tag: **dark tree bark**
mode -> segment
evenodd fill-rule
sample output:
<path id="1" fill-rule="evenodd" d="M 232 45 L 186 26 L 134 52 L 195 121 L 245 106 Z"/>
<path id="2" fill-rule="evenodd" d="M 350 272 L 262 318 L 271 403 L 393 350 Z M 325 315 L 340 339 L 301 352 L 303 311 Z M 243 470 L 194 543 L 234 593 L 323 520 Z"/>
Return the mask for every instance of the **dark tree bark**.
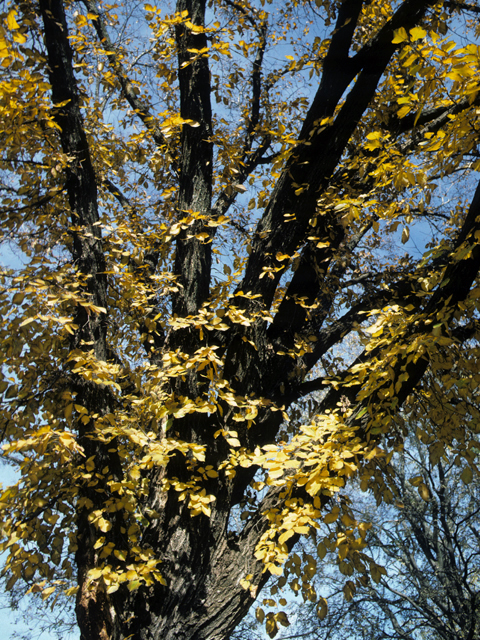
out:
<path id="1" fill-rule="evenodd" d="M 43 21 L 45 44 L 48 55 L 55 119 L 60 128 L 60 137 L 63 150 L 70 158 L 66 176 L 66 188 L 71 213 L 72 237 L 72 259 L 78 271 L 85 300 L 94 304 L 99 310 L 90 314 L 85 307 L 77 305 L 75 321 L 79 326 L 72 347 L 88 352 L 92 344 L 96 358 L 107 360 L 106 319 L 107 291 L 106 266 L 99 224 L 96 177 L 92 165 L 79 102 L 79 96 L 73 71 L 73 55 L 68 39 L 68 30 L 62 0 L 40 0 L 40 9 Z M 92 588 L 88 580 L 88 571 L 98 565 L 99 558 L 94 546 L 97 539 L 97 530 L 89 520 L 90 509 L 85 506 L 77 512 L 78 539 L 76 557 L 79 587 L 76 610 L 82 638 L 97 638 L 104 640 L 111 637 L 115 615 L 102 588 Z M 121 468 L 118 454 L 95 440 L 95 429 L 80 422 L 79 437 L 86 459 L 93 459 L 97 470 L 108 466 L 115 477 L 120 478 Z M 100 415 L 104 415 L 113 409 L 109 391 L 72 374 L 72 386 L 77 392 L 77 404 L 89 407 Z M 87 483 L 80 489 L 79 496 L 98 508 L 103 506 L 101 482 L 94 489 Z M 114 522 L 110 538 L 119 534 L 119 522 Z"/>

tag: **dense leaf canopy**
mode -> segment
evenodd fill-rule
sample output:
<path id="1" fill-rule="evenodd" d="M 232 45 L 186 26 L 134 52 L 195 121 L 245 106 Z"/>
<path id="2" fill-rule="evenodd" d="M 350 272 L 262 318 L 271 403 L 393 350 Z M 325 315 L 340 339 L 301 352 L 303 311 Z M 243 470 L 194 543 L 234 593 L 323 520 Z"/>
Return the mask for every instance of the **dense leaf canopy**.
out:
<path id="1" fill-rule="evenodd" d="M 347 480 L 353 476 L 380 501 L 393 501 L 390 460 L 409 431 L 402 413 L 420 405 L 425 423 L 421 435 L 434 465 L 449 451 L 467 484 L 474 475 L 479 415 L 475 398 L 480 381 L 478 344 L 480 189 L 477 185 L 480 59 L 478 2 L 327 0 L 182 0 L 150 4 L 49 0 L 4 1 L 0 18 L 0 214 L 3 263 L 0 278 L 0 424 L 5 459 L 18 470 L 18 483 L 3 490 L 0 502 L 7 588 L 21 584 L 45 599 L 65 591 L 75 597 L 81 639 L 223 640 L 234 630 L 271 574 L 285 587 L 294 545 L 301 535 L 317 536 L 319 559 L 329 550 L 337 552 L 349 597 L 357 580 L 379 579 L 383 570 L 368 553 L 365 523 L 357 521 L 349 506 Z M 318 558 L 308 555 L 296 562 L 292 588 L 327 612 L 312 583 Z M 271 637 L 287 619 L 283 612 L 259 612 Z M 421 479 L 416 483 L 423 499 L 428 500 L 428 485 Z M 327 536 L 317 533 L 322 522 L 331 526 Z"/>

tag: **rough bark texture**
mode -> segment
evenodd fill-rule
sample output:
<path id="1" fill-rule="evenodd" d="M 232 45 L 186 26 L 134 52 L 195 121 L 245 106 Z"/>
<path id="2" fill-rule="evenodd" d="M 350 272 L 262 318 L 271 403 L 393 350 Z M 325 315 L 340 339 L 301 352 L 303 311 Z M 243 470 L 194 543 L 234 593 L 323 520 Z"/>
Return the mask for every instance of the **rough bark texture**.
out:
<path id="1" fill-rule="evenodd" d="M 62 149 L 70 158 L 66 176 L 66 189 L 71 212 L 72 236 L 72 260 L 78 271 L 85 299 L 101 309 L 100 313 L 90 313 L 82 306 L 78 304 L 75 320 L 79 326 L 72 347 L 88 351 L 93 347 L 96 358 L 105 361 L 107 357 L 106 328 L 107 287 L 106 269 L 100 230 L 97 200 L 97 184 L 80 110 L 79 97 L 73 70 L 73 55 L 68 39 L 68 30 L 62 0 L 40 0 L 40 9 L 43 21 L 45 43 L 48 55 L 50 79 L 52 87 L 52 100 L 55 110 L 55 120 L 59 126 Z M 101 588 L 93 588 L 88 584 L 87 572 L 98 564 L 98 553 L 94 548 L 98 532 L 88 519 L 90 510 L 84 507 L 77 512 L 78 548 L 76 555 L 79 588 L 76 611 L 82 640 L 97 638 L 104 640 L 111 638 L 115 612 Z M 84 425 L 80 428 L 79 439 L 87 459 L 92 458 L 97 469 L 107 466 L 119 477 L 120 463 L 117 454 L 93 439 L 94 432 L 91 426 Z M 78 404 L 90 407 L 101 416 L 111 410 L 111 401 L 109 392 L 72 374 L 72 386 L 77 393 L 76 400 Z M 101 480 L 94 488 L 88 485 L 80 488 L 79 498 L 85 498 L 102 508 Z M 112 529 L 111 537 L 119 533 L 118 522 Z"/>
<path id="2" fill-rule="evenodd" d="M 353 133 L 375 95 L 379 81 L 394 53 L 393 30 L 417 25 L 432 1 L 406 0 L 374 39 L 353 57 L 349 57 L 352 38 L 364 0 L 346 0 L 340 5 L 336 27 L 323 68 L 322 80 L 302 128 L 300 140 L 283 170 L 260 222 L 239 290 L 259 295 L 255 300 L 237 299 L 245 309 L 269 309 L 284 269 L 276 254 L 302 253 L 299 264 L 272 324 L 258 320 L 254 326 L 233 330 L 215 338 L 226 362 L 225 375 L 239 395 L 255 394 L 288 405 L 315 387 L 304 378 L 324 353 L 359 320 L 359 313 L 408 295 L 412 286 L 401 278 L 390 290 L 368 295 L 336 322 L 323 328 L 339 279 L 328 272 L 342 243 L 351 241 L 336 214 L 319 215 L 315 242 L 308 242 L 310 220 L 317 216 L 318 195 L 327 187 Z M 168 586 L 141 587 L 131 593 L 121 590 L 113 596 L 86 587 L 85 575 L 98 561 L 93 546 L 96 538 L 85 512 L 78 515 L 78 566 L 80 590 L 76 607 L 82 640 L 225 640 L 247 612 L 268 577 L 253 551 L 269 524 L 263 514 L 270 505 L 281 504 L 281 490 L 271 489 L 239 535 L 229 531 L 231 509 L 242 500 L 256 470 L 240 468 L 234 480 L 220 474 L 206 488 L 217 496 L 211 515 L 192 518 L 186 504 L 178 501 L 176 492 L 164 493 L 158 489 L 164 469 L 151 474 L 148 503 L 159 515 L 145 531 L 143 543 L 155 550 Z M 229 198 L 223 194 L 212 207 L 212 122 L 208 57 L 191 53 L 207 46 L 206 36 L 183 25 L 176 26 L 178 54 L 181 116 L 199 125 L 182 128 L 177 209 L 178 220 L 192 213 L 200 218 L 177 238 L 174 271 L 181 291 L 172 302 L 173 312 L 181 316 L 195 315 L 210 295 L 212 244 L 195 236 L 203 232 L 213 235 L 204 218 L 225 208 Z M 97 186 L 82 121 L 62 0 L 40 0 L 54 105 L 64 103 L 56 111 L 63 151 L 74 159 L 67 170 L 67 189 L 74 231 L 72 256 L 80 274 L 86 278 L 85 291 L 98 307 L 106 307 L 106 277 L 96 200 Z M 428 303 L 426 311 L 434 315 L 450 295 L 456 302 L 465 298 L 480 267 L 480 250 L 477 244 L 469 259 L 449 266 L 445 276 L 446 285 Z M 212 437 L 217 427 L 207 415 L 197 413 L 177 420 L 173 428 L 183 440 L 209 445 L 206 463 L 214 465 L 229 452 L 225 443 Z M 281 423 L 281 413 L 263 409 L 251 429 L 235 427 L 243 447 L 274 442 Z M 106 360 L 107 347 L 103 313 L 88 316 L 82 311 L 77 345 L 93 340 L 97 358 Z M 318 346 L 305 358 L 287 359 L 276 352 L 292 347 L 296 334 L 316 333 Z M 88 457 L 93 454 L 101 465 L 121 469 L 114 450 L 92 442 L 86 430 L 81 436 Z M 197 334 L 185 328 L 171 333 L 165 346 L 192 354 L 200 346 Z M 260 53 L 253 74 L 253 112 L 244 150 L 252 164 L 260 159 L 250 153 L 252 136 L 257 120 L 261 57 Z M 205 0 L 178 0 L 177 11 L 187 11 L 193 25 L 205 26 Z M 102 413 L 109 411 L 109 393 L 81 388 L 83 402 Z M 457 243 L 470 242 L 478 227 L 478 190 Z M 125 96 L 151 129 L 148 110 L 136 102 L 111 51 L 111 61 Z M 409 363 L 411 371 L 399 394 L 400 404 L 422 377 L 428 361 Z M 192 368 L 192 375 L 173 384 L 174 392 L 196 398 L 200 383 Z M 165 472 L 181 479 L 188 476 L 183 459 L 174 458 Z M 332 115 L 352 81 L 356 80 L 331 127 L 319 127 L 318 122 Z M 295 302 L 303 296 L 309 305 L 320 302 L 314 314 Z M 108 37 L 98 16 L 95 27 L 103 41 Z M 336 406 L 337 394 L 327 395 L 323 407 Z M 231 412 L 225 406 L 224 427 L 232 427 Z M 83 495 L 95 501 L 99 494 L 85 487 Z M 246 589 L 239 583 L 249 573 L 252 589 Z M 264 270 L 280 267 L 271 277 L 259 278 Z M 122 524 L 112 519 L 112 540 Z M 285 215 L 294 212 L 297 218 L 285 225 Z M 328 247 L 316 248 L 317 241 L 328 241 Z M 300 194 L 296 193 L 299 184 L 308 184 Z M 350 387 L 352 403 L 358 388 Z M 265 36 L 265 28 L 259 25 L 260 38 Z M 261 149 L 268 149 L 268 140 L 263 140 Z M 432 120 L 443 115 L 435 111 Z"/>

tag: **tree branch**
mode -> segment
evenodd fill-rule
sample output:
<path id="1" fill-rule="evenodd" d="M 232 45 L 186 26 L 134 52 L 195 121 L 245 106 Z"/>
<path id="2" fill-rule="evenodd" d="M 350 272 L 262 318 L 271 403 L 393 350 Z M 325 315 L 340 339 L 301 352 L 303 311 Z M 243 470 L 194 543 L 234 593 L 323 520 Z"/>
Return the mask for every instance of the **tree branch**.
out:
<path id="1" fill-rule="evenodd" d="M 111 39 L 102 16 L 99 12 L 95 3 L 91 0 L 81 0 L 89 13 L 93 14 L 95 18 L 92 22 L 100 41 L 106 51 L 107 59 L 119 82 L 122 90 L 123 95 L 141 121 L 149 132 L 158 147 L 163 147 L 169 150 L 170 146 L 157 123 L 150 106 L 140 99 L 135 92 L 124 67 L 119 60 L 119 56 L 115 46 Z M 173 152 L 168 154 L 172 168 L 177 175 L 179 172 L 179 167 Z"/>
<path id="2" fill-rule="evenodd" d="M 361 8 L 358 2 L 347 2 L 341 7 L 346 11 L 348 5 L 350 21 L 343 32 L 342 11 L 337 22 L 338 33 L 332 37 L 332 64 L 340 54 L 341 64 L 334 65 L 326 62 L 331 50 L 326 56 L 323 75 L 318 92 L 308 113 L 301 134 L 301 143 L 294 149 L 288 162 L 277 183 L 265 212 L 258 225 L 256 237 L 239 290 L 259 295 L 267 308 L 271 305 L 277 285 L 285 269 L 285 265 L 275 257 L 279 254 L 293 255 L 304 236 L 311 218 L 315 217 L 319 191 L 327 185 L 348 142 L 374 95 L 379 81 L 396 48 L 393 42 L 393 31 L 401 26 L 408 29 L 419 21 L 432 1 L 405 0 L 376 37 L 357 54 L 354 66 L 345 63 L 346 33 L 353 35 L 352 19 Z M 318 216 L 316 233 L 320 239 L 338 246 L 343 236 L 343 228 L 334 215 Z M 321 126 L 322 119 L 333 116 L 335 107 L 360 67 L 360 74 L 331 126 Z M 289 222 L 286 234 L 285 215 L 296 211 L 296 217 Z M 266 272 L 270 273 L 269 277 L 259 277 Z"/>
<path id="3" fill-rule="evenodd" d="M 210 74 L 208 57 L 204 54 L 198 55 L 194 52 L 204 50 L 207 45 L 205 31 L 197 33 L 181 22 L 175 27 L 178 56 L 180 95 L 180 114 L 182 118 L 194 120 L 199 126 L 183 126 L 181 136 L 180 171 L 178 205 L 179 218 L 192 213 L 208 218 L 211 214 L 213 155 Z M 195 314 L 209 295 L 211 268 L 211 242 L 195 237 L 198 233 L 206 233 L 211 237 L 213 228 L 206 226 L 200 217 L 190 227 L 179 234 L 176 245 L 174 271 L 181 288 L 173 300 L 173 313 L 182 316 Z M 197 27 L 205 27 L 205 0 L 178 0 L 176 9 L 178 13 L 187 10 L 189 19 Z"/>
<path id="4" fill-rule="evenodd" d="M 474 13 L 480 14 L 480 7 L 463 2 L 457 2 L 453 0 L 447 0 L 444 4 L 445 7 L 451 8 Z"/>

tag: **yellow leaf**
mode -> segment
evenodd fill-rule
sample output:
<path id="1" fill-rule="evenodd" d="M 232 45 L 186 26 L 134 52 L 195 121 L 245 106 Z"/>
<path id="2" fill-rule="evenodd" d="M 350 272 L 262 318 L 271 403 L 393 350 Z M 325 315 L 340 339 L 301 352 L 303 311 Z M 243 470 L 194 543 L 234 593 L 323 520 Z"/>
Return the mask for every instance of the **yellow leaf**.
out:
<path id="1" fill-rule="evenodd" d="M 185 27 L 189 29 L 194 33 L 203 33 L 206 29 L 200 25 L 196 25 L 194 24 L 189 20 L 188 19 L 185 23 Z"/>
<path id="2" fill-rule="evenodd" d="M 422 39 L 426 37 L 427 33 L 425 30 L 418 26 L 411 29 L 410 30 L 411 41 L 416 41 Z"/>
<path id="3" fill-rule="evenodd" d="M 244 578 L 239 582 L 243 589 L 247 590 L 248 592 L 251 583 L 249 582 L 251 581 Z"/>
<path id="4" fill-rule="evenodd" d="M 302 535 L 306 535 L 309 533 L 310 529 L 308 526 L 300 525 L 302 526 L 295 526 L 294 529 L 295 533 L 301 534 Z"/>
<path id="5" fill-rule="evenodd" d="M 324 521 L 326 524 L 330 524 L 334 522 L 338 519 L 338 513 L 332 513 L 334 512 L 328 514 L 324 517 Z"/>
<path id="6" fill-rule="evenodd" d="M 418 491 L 423 500 L 428 501 L 430 500 L 430 493 L 428 488 L 426 484 L 425 483 L 421 483 L 418 487 Z"/>
<path id="7" fill-rule="evenodd" d="M 324 620 L 328 612 L 328 606 L 327 602 L 325 598 L 320 598 L 320 599 L 317 605 L 316 613 L 320 620 Z"/>
<path id="8" fill-rule="evenodd" d="M 463 471 L 461 475 L 461 477 L 462 481 L 466 484 L 470 484 L 472 482 L 473 478 L 473 473 L 471 468 L 470 467 L 466 467 Z"/>
<path id="9" fill-rule="evenodd" d="M 381 578 L 381 573 L 378 566 L 374 564 L 371 568 L 370 572 L 373 580 L 378 584 L 380 582 Z"/>
<path id="10" fill-rule="evenodd" d="M 10 55 L 9 48 L 9 47 L 6 41 L 1 33 L 0 34 L 0 58 L 5 59 L 3 58 L 7 58 L 2 64 L 4 67 L 9 65 L 9 61 L 8 59 Z"/>
<path id="11" fill-rule="evenodd" d="M 356 590 L 356 588 L 355 584 L 351 581 L 347 581 L 347 582 L 343 588 L 344 596 L 346 601 L 348 602 L 352 599 L 354 594 Z"/>
<path id="12" fill-rule="evenodd" d="M 64 416 L 67 421 L 71 416 L 73 411 L 73 403 L 69 403 L 66 407 L 64 411 Z"/>
<path id="13" fill-rule="evenodd" d="M 129 582 L 127 586 L 127 587 L 129 591 L 133 591 L 139 588 L 140 584 L 141 584 L 139 580 L 134 580 L 130 582 Z"/>
<path id="14" fill-rule="evenodd" d="M 19 327 L 22 327 L 27 325 L 31 323 L 35 320 L 35 317 L 29 317 L 20 323 Z"/>
<path id="15" fill-rule="evenodd" d="M 265 614 L 263 610 L 259 606 L 256 610 L 255 614 L 257 621 L 261 624 L 262 624 L 265 618 Z"/>
<path id="16" fill-rule="evenodd" d="M 67 448 L 71 448 L 72 446 L 75 442 L 75 438 L 74 434 L 67 432 L 63 433 L 59 436 L 59 438 L 60 442 Z"/>
<path id="17" fill-rule="evenodd" d="M 398 110 L 397 115 L 400 119 L 404 117 L 410 113 L 411 109 L 411 107 L 407 105 L 404 106 Z"/>
<path id="18" fill-rule="evenodd" d="M 270 638 L 274 638 L 278 632 L 278 626 L 274 617 L 273 614 L 268 614 L 265 626 L 266 631 Z"/>
<path id="19" fill-rule="evenodd" d="M 405 28 L 402 27 L 397 30 L 394 31 L 394 38 L 392 41 L 394 44 L 403 42 L 407 40 L 408 40 L 408 35 L 405 29 Z"/>
<path id="20" fill-rule="evenodd" d="M 289 529 L 281 534 L 279 537 L 279 544 L 283 544 L 285 542 L 294 535 L 294 533 L 293 529 Z"/>
<path id="21" fill-rule="evenodd" d="M 283 571 L 281 567 L 278 566 L 273 564 L 274 563 L 269 563 L 267 566 L 268 569 L 272 575 L 282 575 Z"/>
<path id="22" fill-rule="evenodd" d="M 282 611 L 275 615 L 275 619 L 283 626 L 287 627 L 291 625 L 289 621 L 286 613 Z"/>
<path id="23" fill-rule="evenodd" d="M 11 30 L 15 30 L 20 28 L 20 27 L 16 20 L 17 11 L 15 9 L 11 9 L 7 17 L 7 25 L 10 31 Z"/>
<path id="24" fill-rule="evenodd" d="M 88 23 L 87 18 L 83 15 L 79 15 L 76 19 L 76 23 L 79 28 L 81 28 L 87 25 Z"/>
<path id="25" fill-rule="evenodd" d="M 101 577 L 102 573 L 103 573 L 102 570 L 103 569 L 97 568 L 89 571 L 89 576 L 92 580 L 96 580 Z"/>
<path id="26" fill-rule="evenodd" d="M 47 588 L 42 591 L 42 600 L 44 600 L 48 598 L 51 594 L 53 594 L 56 589 L 56 586 L 52 586 Z"/>
<path id="27" fill-rule="evenodd" d="M 98 527 L 101 531 L 105 533 L 109 531 L 112 527 L 112 523 L 103 518 L 100 518 L 98 522 Z"/>

